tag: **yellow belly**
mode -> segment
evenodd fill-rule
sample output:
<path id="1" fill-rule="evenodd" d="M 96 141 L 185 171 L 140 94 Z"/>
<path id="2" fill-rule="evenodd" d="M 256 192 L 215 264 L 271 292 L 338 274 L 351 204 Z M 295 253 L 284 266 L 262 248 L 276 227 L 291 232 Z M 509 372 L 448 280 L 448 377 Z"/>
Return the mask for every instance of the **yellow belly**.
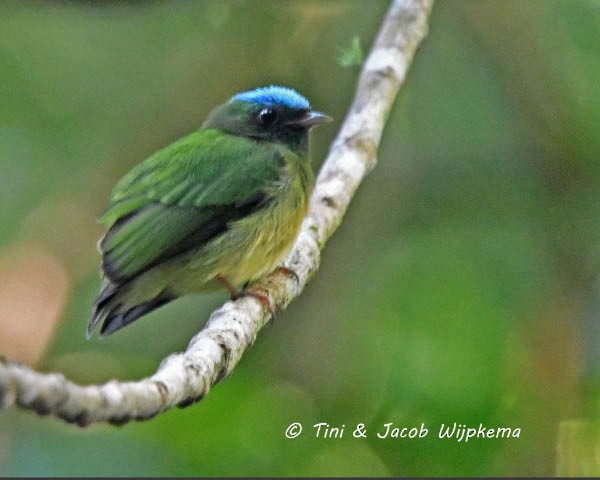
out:
<path id="1" fill-rule="evenodd" d="M 172 271 L 174 275 L 165 280 L 179 294 L 201 291 L 211 287 L 212 281 L 216 276 L 223 276 L 236 287 L 240 287 L 273 271 L 285 258 L 292 247 L 307 209 L 309 192 L 312 186 L 311 176 L 307 184 L 300 175 L 288 175 L 288 182 L 280 186 L 267 205 L 248 216 L 229 225 L 228 229 L 190 258 L 184 259 Z"/>
<path id="2" fill-rule="evenodd" d="M 257 279 L 273 271 L 284 259 L 289 252 L 296 238 L 307 207 L 307 194 L 295 184 L 291 192 L 286 192 L 274 200 L 272 204 L 249 216 L 232 224 L 227 232 L 205 252 L 213 258 L 206 260 L 203 270 L 210 265 L 206 270 L 207 276 L 211 278 L 217 275 L 224 276 L 232 285 L 241 286 L 247 282 Z"/>

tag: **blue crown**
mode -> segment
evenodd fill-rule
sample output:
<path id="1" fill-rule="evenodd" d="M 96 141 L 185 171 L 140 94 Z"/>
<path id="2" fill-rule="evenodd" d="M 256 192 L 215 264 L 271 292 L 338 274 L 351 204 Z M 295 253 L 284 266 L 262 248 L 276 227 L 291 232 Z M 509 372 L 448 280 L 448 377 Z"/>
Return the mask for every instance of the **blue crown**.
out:
<path id="1" fill-rule="evenodd" d="M 256 102 L 270 107 L 279 106 L 294 109 L 309 109 L 310 105 L 307 99 L 294 90 L 289 88 L 277 86 L 268 86 L 249 91 L 236 94 L 232 99 L 247 102 Z"/>

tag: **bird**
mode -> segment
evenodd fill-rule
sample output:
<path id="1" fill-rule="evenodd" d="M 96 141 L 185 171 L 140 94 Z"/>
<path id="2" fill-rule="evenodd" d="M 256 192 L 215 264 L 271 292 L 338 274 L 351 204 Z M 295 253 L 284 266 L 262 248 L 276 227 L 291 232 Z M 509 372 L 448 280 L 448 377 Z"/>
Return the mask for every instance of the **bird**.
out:
<path id="1" fill-rule="evenodd" d="M 293 245 L 308 207 L 308 199 L 315 182 L 309 154 L 309 132 L 313 127 L 330 122 L 333 118 L 311 108 L 309 101 L 297 91 L 287 87 L 272 85 L 238 93 L 212 111 L 199 129 L 163 148 L 130 170 L 113 188 L 107 210 L 98 219 L 108 229 L 99 242 L 101 285 L 87 328 L 87 338 L 91 337 L 99 323 L 101 336 L 110 335 L 152 311 L 184 295 L 226 287 L 232 298 L 251 293 L 265 304 L 265 297 L 248 285 L 279 268 L 294 274 L 280 265 Z"/>

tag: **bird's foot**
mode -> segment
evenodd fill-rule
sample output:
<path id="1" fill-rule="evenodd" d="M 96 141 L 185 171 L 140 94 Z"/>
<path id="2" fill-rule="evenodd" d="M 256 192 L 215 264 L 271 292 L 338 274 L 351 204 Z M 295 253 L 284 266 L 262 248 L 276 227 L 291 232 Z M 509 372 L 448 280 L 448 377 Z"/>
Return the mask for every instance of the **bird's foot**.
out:
<path id="1" fill-rule="evenodd" d="M 269 297 L 269 292 L 265 288 L 257 286 L 253 286 L 251 287 L 246 287 L 243 291 L 243 295 L 251 296 L 257 299 L 269 312 L 271 316 L 273 322 L 276 318 L 276 314 Z"/>
<path id="2" fill-rule="evenodd" d="M 276 313 L 271 303 L 268 290 L 262 287 L 256 286 L 249 286 L 246 284 L 243 289 L 239 290 L 223 276 L 217 274 L 216 279 L 229 291 L 231 300 L 236 300 L 245 295 L 251 296 L 257 299 L 269 312 L 273 321 L 276 319 Z M 284 270 L 287 275 L 292 275 L 297 279 L 297 275 L 292 271 L 283 267 L 279 267 Z"/>
<path id="3" fill-rule="evenodd" d="M 231 300 L 235 300 L 239 298 L 243 295 L 243 291 L 238 290 L 236 287 L 223 276 L 217 274 L 216 279 L 229 291 Z"/>
<path id="4" fill-rule="evenodd" d="M 295 280 L 297 285 L 301 282 L 300 281 L 298 274 L 294 271 L 284 266 L 278 266 L 275 271 L 283 274 Z"/>

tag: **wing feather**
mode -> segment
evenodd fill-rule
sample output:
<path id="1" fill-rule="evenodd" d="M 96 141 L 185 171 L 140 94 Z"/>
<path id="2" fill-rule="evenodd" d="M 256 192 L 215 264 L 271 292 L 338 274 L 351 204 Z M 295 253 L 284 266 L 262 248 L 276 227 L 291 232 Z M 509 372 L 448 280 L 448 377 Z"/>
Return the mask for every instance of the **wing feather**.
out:
<path id="1" fill-rule="evenodd" d="M 110 229 L 99 244 L 103 258 L 102 267 L 108 278 L 115 283 L 123 283 L 159 264 L 191 249 L 199 248 L 212 238 L 225 230 L 230 222 L 243 217 L 268 203 L 270 191 L 279 178 L 283 156 L 276 147 L 262 146 L 251 140 L 226 134 L 217 130 L 199 130 L 157 153 L 135 168 L 118 183 L 113 192 L 111 205 L 99 220 Z"/>

